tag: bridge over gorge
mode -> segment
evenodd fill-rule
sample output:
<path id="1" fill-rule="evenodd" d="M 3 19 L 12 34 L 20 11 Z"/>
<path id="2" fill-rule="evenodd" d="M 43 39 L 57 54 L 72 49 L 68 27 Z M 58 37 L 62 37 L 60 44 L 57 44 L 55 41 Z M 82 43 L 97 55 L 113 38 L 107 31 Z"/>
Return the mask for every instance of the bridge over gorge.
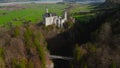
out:
<path id="1" fill-rule="evenodd" d="M 55 55 L 50 55 L 50 59 L 59 59 L 63 60 L 72 61 L 74 59 L 72 57 L 68 57 Z"/>

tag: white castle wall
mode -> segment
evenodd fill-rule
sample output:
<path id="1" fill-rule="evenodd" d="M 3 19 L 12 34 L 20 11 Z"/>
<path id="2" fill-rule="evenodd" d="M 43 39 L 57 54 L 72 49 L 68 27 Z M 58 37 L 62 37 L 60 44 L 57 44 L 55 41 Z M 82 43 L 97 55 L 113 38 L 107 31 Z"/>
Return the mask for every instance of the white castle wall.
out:
<path id="1" fill-rule="evenodd" d="M 52 18 L 46 17 L 44 22 L 45 26 L 51 25 L 52 23 L 51 24 L 51 19 Z"/>
<path id="2" fill-rule="evenodd" d="M 63 16 L 64 16 L 63 20 L 62 17 L 58 16 L 52 16 L 52 15 L 51 13 L 50 17 L 44 17 L 44 22 L 42 23 L 46 25 L 45 26 L 51 25 L 54 24 L 59 27 L 63 27 L 63 22 L 64 24 L 66 20 L 67 22 L 67 12 L 65 12 Z M 46 9 L 46 13 L 48 13 L 48 9 Z"/>

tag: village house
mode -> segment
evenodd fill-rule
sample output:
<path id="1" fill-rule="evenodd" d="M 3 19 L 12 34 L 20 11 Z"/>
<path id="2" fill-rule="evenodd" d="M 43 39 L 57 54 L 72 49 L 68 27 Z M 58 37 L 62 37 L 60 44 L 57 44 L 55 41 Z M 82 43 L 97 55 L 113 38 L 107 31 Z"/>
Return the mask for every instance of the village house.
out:
<path id="1" fill-rule="evenodd" d="M 63 17 L 55 15 L 57 14 L 55 13 L 49 13 L 48 9 L 46 7 L 46 12 L 43 16 L 43 23 L 46 27 L 47 26 L 54 24 L 57 26 L 62 28 L 64 23 L 67 21 L 67 11 L 64 11 L 64 13 Z"/>

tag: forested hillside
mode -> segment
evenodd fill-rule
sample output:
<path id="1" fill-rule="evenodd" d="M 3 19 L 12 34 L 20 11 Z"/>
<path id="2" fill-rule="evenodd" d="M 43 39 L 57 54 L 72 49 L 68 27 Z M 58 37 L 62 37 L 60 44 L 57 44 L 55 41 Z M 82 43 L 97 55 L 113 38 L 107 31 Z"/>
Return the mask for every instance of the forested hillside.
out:
<path id="1" fill-rule="evenodd" d="M 44 37 L 40 31 L 39 32 L 38 28 L 32 25 L 33 26 L 29 25 L 23 25 L 25 26 L 17 27 L 11 27 L 11 28 L 7 30 L 4 28 L 0 27 L 0 68 L 53 68 L 53 64 L 49 57 L 49 53 L 46 47 L 47 47 L 47 44 Z"/>
<path id="2" fill-rule="evenodd" d="M 77 68 L 119 68 L 120 66 L 120 62 L 117 60 L 120 60 L 120 29 L 120 8 L 119 4 L 116 4 L 117 3 L 119 3 L 119 0 L 108 0 L 108 2 L 106 2 L 102 8 L 108 8 L 104 6 L 111 6 L 112 9 L 106 10 L 101 11 L 96 17 L 92 19 L 87 22 L 81 23 L 83 22 L 78 21 L 75 26 L 73 31 L 71 31 L 76 39 L 75 39 L 77 44 L 75 45 L 74 54 L 75 60 L 74 64 L 75 63 L 74 67 Z M 112 6 L 115 4 L 117 5 L 116 6 Z"/>

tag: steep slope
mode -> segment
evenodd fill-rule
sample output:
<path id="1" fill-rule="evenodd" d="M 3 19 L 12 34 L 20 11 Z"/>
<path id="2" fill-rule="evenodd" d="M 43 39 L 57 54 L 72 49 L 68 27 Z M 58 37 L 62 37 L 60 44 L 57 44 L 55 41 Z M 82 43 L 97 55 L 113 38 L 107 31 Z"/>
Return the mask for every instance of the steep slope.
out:
<path id="1" fill-rule="evenodd" d="M 111 3 L 111 7 L 112 5 L 113 7 L 113 9 L 108 10 L 104 11 L 100 11 L 102 12 L 94 19 L 92 19 L 92 21 L 87 22 L 84 27 L 86 30 L 87 31 L 82 31 L 84 32 L 83 34 L 83 36 L 80 32 L 82 32 L 80 29 L 84 29 L 79 27 L 79 29 L 77 29 L 79 32 L 77 32 L 77 36 L 76 39 L 80 38 L 80 41 L 76 42 L 80 44 L 76 44 L 76 46 L 74 50 L 75 63 L 74 67 L 77 68 L 119 68 L 120 66 L 120 61 L 117 60 L 120 60 L 120 30 L 119 32 L 120 28 L 120 6 L 118 5 L 114 6 Z M 85 41 L 81 43 L 81 42 L 84 38 L 85 39 L 87 40 L 83 40 Z M 80 35 L 78 34 L 81 34 L 83 38 L 79 37 Z M 108 5 L 107 2 L 106 4 Z M 112 3 L 115 4 L 117 3 Z M 110 3 L 108 4 L 110 5 Z M 82 25 L 81 23 L 80 25 Z"/>
<path id="2" fill-rule="evenodd" d="M 43 36 L 37 28 L 37 27 L 29 25 L 25 26 L 19 27 L 13 27 L 12 29 L 8 30 L 5 29 L 1 27 L 0 30 L 0 68 L 53 68 L 53 64 L 49 57 L 49 53 L 47 49 L 46 48 L 47 45 L 45 40 Z"/>

